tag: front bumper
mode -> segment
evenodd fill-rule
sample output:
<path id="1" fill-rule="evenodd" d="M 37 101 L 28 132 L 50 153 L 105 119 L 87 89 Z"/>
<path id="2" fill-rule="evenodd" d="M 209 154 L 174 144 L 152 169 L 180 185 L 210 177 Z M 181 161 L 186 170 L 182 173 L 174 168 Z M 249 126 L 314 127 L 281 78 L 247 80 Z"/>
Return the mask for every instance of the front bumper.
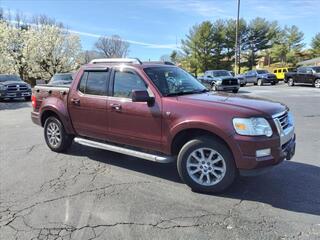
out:
<path id="1" fill-rule="evenodd" d="M 27 97 L 31 97 L 32 93 L 31 90 L 23 91 L 15 91 L 13 92 L 9 91 L 11 92 L 4 90 L 6 91 L 1 91 L 0 94 L 0 98 L 16 98 Z"/>
<path id="2" fill-rule="evenodd" d="M 239 89 L 241 87 L 238 85 L 216 85 L 216 89 L 220 91 L 230 91 Z"/>

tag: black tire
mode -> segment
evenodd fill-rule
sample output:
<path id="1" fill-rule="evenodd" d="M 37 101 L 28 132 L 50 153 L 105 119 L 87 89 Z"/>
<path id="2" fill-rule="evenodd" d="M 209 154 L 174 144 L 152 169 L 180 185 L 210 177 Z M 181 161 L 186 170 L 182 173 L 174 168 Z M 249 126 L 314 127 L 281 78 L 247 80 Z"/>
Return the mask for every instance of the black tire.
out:
<path id="1" fill-rule="evenodd" d="M 31 96 L 28 96 L 26 97 L 25 98 L 26 101 L 31 101 Z"/>
<path id="2" fill-rule="evenodd" d="M 234 93 L 238 93 L 239 89 L 235 89 L 231 91 Z"/>
<path id="3" fill-rule="evenodd" d="M 216 85 L 214 83 L 211 88 L 212 90 L 213 91 L 218 91 Z"/>
<path id="4" fill-rule="evenodd" d="M 271 85 L 276 85 L 276 82 L 272 82 Z"/>
<path id="5" fill-rule="evenodd" d="M 294 86 L 295 84 L 293 78 L 289 78 L 287 82 L 288 84 L 288 86 Z"/>
<path id="6" fill-rule="evenodd" d="M 233 155 L 225 144 L 221 141 L 212 137 L 207 136 L 203 136 L 194 139 L 186 143 L 181 149 L 178 155 L 177 162 L 177 166 L 179 174 L 184 183 L 186 183 L 193 191 L 200 192 L 211 192 L 216 193 L 221 192 L 227 189 L 234 181 L 237 175 L 237 170 L 234 161 Z M 211 149 L 216 152 L 223 158 L 225 170 L 224 176 L 222 176 L 220 180 L 212 185 L 207 186 L 203 184 L 198 183 L 189 175 L 187 165 L 189 157 L 192 158 L 191 155 L 195 151 L 202 148 L 207 148 Z M 199 170 L 201 174 L 208 169 Z M 211 157 L 212 160 L 216 154 Z M 210 172 L 215 171 L 214 169 Z M 211 172 L 211 177 L 213 176 Z M 206 174 L 210 175 L 209 173 Z"/>
<path id="7" fill-rule="evenodd" d="M 56 152 L 63 152 L 67 150 L 70 146 L 71 145 L 73 140 L 73 136 L 66 133 L 66 132 L 63 125 L 60 120 L 56 117 L 55 116 L 51 116 L 46 119 L 44 126 L 44 135 L 47 146 L 53 151 Z M 60 139 L 57 144 L 52 144 L 54 143 L 50 142 L 48 134 L 48 128 L 52 126 L 56 126 L 59 131 Z"/>
<path id="8" fill-rule="evenodd" d="M 257 84 L 258 83 L 254 83 L 255 87 Z"/>
<path id="9" fill-rule="evenodd" d="M 240 87 L 244 87 L 246 85 L 244 84 L 240 84 Z"/>
<path id="10" fill-rule="evenodd" d="M 262 79 L 258 79 L 257 84 L 259 86 L 263 86 L 263 80 Z"/>

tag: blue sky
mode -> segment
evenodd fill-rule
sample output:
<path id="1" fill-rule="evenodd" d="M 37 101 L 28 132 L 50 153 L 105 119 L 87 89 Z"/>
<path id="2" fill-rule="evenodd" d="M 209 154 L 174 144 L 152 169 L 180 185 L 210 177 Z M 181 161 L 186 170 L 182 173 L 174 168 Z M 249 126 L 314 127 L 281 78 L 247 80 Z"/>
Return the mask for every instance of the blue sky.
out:
<path id="1" fill-rule="evenodd" d="M 144 60 L 158 60 L 161 55 L 168 54 L 176 47 L 188 32 L 190 27 L 205 20 L 214 20 L 218 18 L 236 18 L 236 0 L 113 0 L 23 0 L 0 0 L 0 6 L 6 10 L 10 9 L 13 13 L 18 11 L 24 13 L 27 17 L 36 14 L 45 14 L 62 22 L 71 30 L 80 34 L 83 49 L 93 49 L 94 43 L 98 37 L 104 35 L 109 36 L 115 34 L 120 35 L 123 39 L 131 41 L 129 56 L 138 57 Z M 288 25 L 297 25 L 305 34 L 305 42 L 308 46 L 313 36 L 320 31 L 320 19 L 319 15 L 320 0 L 241 0 L 241 16 L 247 20 L 257 17 L 263 17 L 269 20 L 277 20 L 281 26 Z"/>

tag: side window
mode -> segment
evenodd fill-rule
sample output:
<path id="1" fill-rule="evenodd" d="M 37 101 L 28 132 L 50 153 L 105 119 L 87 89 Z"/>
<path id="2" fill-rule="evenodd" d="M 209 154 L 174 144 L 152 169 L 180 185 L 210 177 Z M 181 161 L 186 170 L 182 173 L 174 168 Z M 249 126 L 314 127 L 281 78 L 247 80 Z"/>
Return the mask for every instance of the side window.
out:
<path id="1" fill-rule="evenodd" d="M 132 92 L 132 90 L 147 90 L 147 88 L 145 82 L 136 74 L 130 71 L 124 71 L 126 70 L 122 71 L 115 71 L 114 82 L 113 92 L 113 96 L 116 97 L 131 98 Z"/>
<path id="2" fill-rule="evenodd" d="M 277 70 L 272 71 L 275 73 L 277 73 Z"/>
<path id="3" fill-rule="evenodd" d="M 304 68 L 299 68 L 298 71 L 298 73 L 305 73 L 306 71 L 306 69 Z"/>
<path id="4" fill-rule="evenodd" d="M 107 89 L 107 84 L 109 72 L 103 71 L 90 71 L 84 73 L 80 81 L 79 87 L 79 91 L 80 91 L 85 94 L 96 95 L 106 95 Z"/>
<path id="5" fill-rule="evenodd" d="M 284 74 L 286 72 L 288 72 L 287 69 L 283 69 Z"/>

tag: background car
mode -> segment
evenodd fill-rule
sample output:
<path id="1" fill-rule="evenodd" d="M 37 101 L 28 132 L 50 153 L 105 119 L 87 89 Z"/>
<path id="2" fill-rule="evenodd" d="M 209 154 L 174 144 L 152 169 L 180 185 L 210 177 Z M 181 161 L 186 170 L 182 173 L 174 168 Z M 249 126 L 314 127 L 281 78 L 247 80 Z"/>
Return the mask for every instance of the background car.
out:
<path id="1" fill-rule="evenodd" d="M 296 70 L 296 68 L 290 67 L 283 67 L 281 68 L 275 68 L 273 71 L 273 73 L 277 76 L 275 77 L 279 80 L 284 80 L 285 78 L 285 73 L 290 72 L 295 72 Z"/>
<path id="2" fill-rule="evenodd" d="M 296 84 L 303 84 L 312 85 L 316 87 L 316 88 L 320 88 L 320 66 L 315 66 L 313 67 L 299 67 L 297 70 L 297 72 L 287 72 L 285 75 L 285 82 L 287 82 L 289 86 L 293 86 Z"/>
<path id="3" fill-rule="evenodd" d="M 276 75 L 271 73 L 266 70 L 252 70 L 247 72 L 242 76 L 244 76 L 246 83 L 254 83 L 254 85 L 258 85 L 261 86 L 265 84 L 266 83 L 271 83 L 269 84 L 274 85 L 279 82 L 278 81 L 276 77 Z"/>
<path id="4" fill-rule="evenodd" d="M 21 98 L 25 98 L 25 100 L 30 101 L 31 99 L 31 86 L 27 83 L 23 81 L 22 80 L 18 75 L 2 74 L 0 74 L 0 100 L 2 100 L 6 98 L 8 99 Z"/>
<path id="5" fill-rule="evenodd" d="M 71 73 L 57 73 L 59 74 L 55 74 L 51 79 L 48 84 L 49 85 L 70 85 L 73 80 L 73 74 Z"/>
<path id="6" fill-rule="evenodd" d="M 198 78 L 198 80 L 208 87 L 212 89 L 214 91 L 232 91 L 233 93 L 237 93 L 240 87 L 240 83 L 238 79 L 232 76 L 232 75 L 229 71 L 225 70 L 210 70 L 205 72 L 204 76 Z"/>

